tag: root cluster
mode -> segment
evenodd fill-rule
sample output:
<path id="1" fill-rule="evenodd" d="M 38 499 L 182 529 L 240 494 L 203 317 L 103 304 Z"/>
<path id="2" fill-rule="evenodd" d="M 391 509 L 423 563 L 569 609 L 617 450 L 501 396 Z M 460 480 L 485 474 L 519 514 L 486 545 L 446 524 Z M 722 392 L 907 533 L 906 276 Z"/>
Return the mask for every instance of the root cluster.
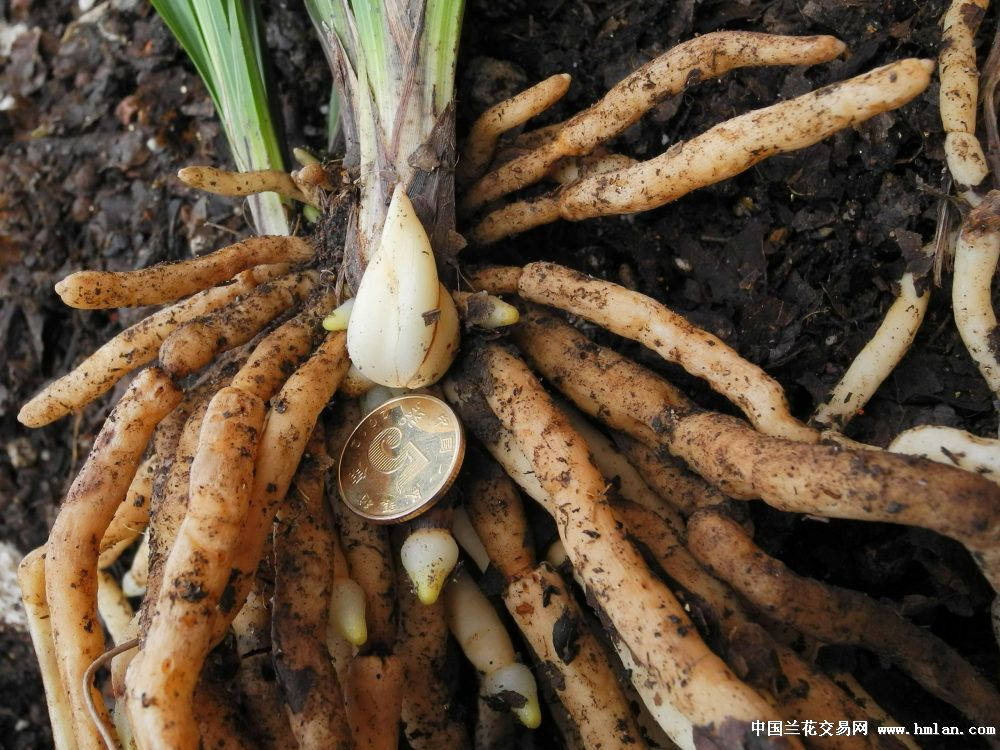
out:
<path id="1" fill-rule="evenodd" d="M 477 443 L 458 488 L 428 515 L 390 532 L 348 513 L 336 498 L 330 470 L 363 410 L 392 395 L 350 370 L 345 331 L 324 331 L 320 321 L 350 295 L 306 238 L 255 238 L 198 259 L 126 273 L 79 272 L 57 285 L 65 303 L 84 308 L 169 304 L 118 336 L 23 407 L 21 422 L 39 427 L 86 405 L 139 369 L 102 431 L 60 511 L 47 543 L 23 562 L 20 576 L 59 748 L 214 747 L 390 748 L 402 731 L 413 748 L 510 746 L 522 730 L 551 716 L 569 745 L 582 747 L 793 748 L 815 745 L 809 738 L 764 736 L 758 722 L 824 720 L 881 725 L 894 720 L 817 664 L 820 644 L 850 644 L 875 652 L 977 724 L 1000 717 L 997 688 L 951 648 L 871 597 L 798 575 L 756 547 L 745 504 L 758 499 L 784 512 L 911 525 L 951 537 L 965 546 L 991 586 L 1000 592 L 1000 487 L 991 442 L 958 467 L 935 460 L 936 437 L 895 453 L 852 443 L 837 433 L 890 371 L 881 344 L 862 357 L 810 424 L 794 416 L 780 384 L 719 339 L 650 298 L 550 263 L 477 269 L 453 292 L 468 328 L 461 361 L 434 390 L 449 399 Z M 495 162 L 498 139 L 563 96 L 569 77 L 557 75 L 488 112 L 471 132 L 459 181 L 472 241 L 484 244 L 550 220 L 646 210 L 904 103 L 928 86 L 933 63 L 907 59 L 816 92 L 735 118 L 643 164 L 606 151 L 605 144 L 664 98 L 735 67 L 820 64 L 844 52 L 832 37 L 791 38 L 723 31 L 684 43 L 630 75 L 590 109 L 555 127 L 521 136 L 512 160 Z M 981 344 L 995 334 L 987 280 L 1000 246 L 997 192 L 978 195 L 951 158 L 974 134 L 975 107 L 953 107 L 949 163 L 975 207 L 956 241 L 956 320 L 984 375 L 996 390 L 996 350 Z M 706 383 L 747 419 L 703 409 L 671 382 L 589 338 L 570 322 L 582 320 L 639 343 Z M 273 174 L 236 178 L 204 169 L 191 178 L 238 195 L 269 188 L 304 199 L 303 181 Z M 475 723 L 461 715 L 449 645 L 452 636 L 480 676 Z M 902 356 L 927 304 L 911 277 L 885 330 L 905 333 L 893 356 Z M 964 38 L 950 14 L 944 28 L 954 41 L 942 58 L 942 95 L 958 100 L 971 79 L 952 79 Z M 112 663 L 113 717 L 91 678 L 106 649 L 102 621 L 121 650 Z M 553 519 L 559 538 L 542 561 L 534 531 L 521 491 Z M 125 583 L 144 598 L 136 614 L 106 570 L 143 534 Z M 563 184 L 550 194 L 497 206 L 496 200 L 549 177 Z M 836 736 L 836 748 L 889 747 L 873 730 Z M 334 181 L 310 180 L 309 202 L 327 206 Z M 507 614 L 482 594 L 491 578 Z"/>

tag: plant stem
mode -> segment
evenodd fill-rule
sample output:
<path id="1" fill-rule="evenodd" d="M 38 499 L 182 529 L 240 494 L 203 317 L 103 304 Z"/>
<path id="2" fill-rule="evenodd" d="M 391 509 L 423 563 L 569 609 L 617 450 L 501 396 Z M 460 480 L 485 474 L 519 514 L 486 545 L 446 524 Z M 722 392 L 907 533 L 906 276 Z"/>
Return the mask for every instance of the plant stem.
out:
<path id="1" fill-rule="evenodd" d="M 341 97 L 342 126 L 346 143 L 345 166 L 357 170 L 360 192 L 356 229 L 346 245 L 348 279 L 355 288 L 381 235 L 389 199 L 396 184 L 403 184 L 430 238 L 439 263 L 450 258 L 456 250 L 455 233 L 453 169 L 455 159 L 454 126 L 454 73 L 464 0 L 405 0 L 394 3 L 368 0 L 326 0 L 307 0 L 307 8 L 320 33 Z"/>

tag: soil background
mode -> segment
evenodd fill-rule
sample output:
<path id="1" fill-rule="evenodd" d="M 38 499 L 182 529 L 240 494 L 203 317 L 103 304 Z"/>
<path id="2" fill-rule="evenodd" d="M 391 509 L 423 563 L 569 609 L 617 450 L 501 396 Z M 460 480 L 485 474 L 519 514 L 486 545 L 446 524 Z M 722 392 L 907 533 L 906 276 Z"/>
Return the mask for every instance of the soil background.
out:
<path id="1" fill-rule="evenodd" d="M 0 445 L 0 540 L 22 554 L 43 543 L 54 514 L 117 393 L 48 428 L 27 432 L 14 419 L 21 403 L 117 331 L 139 319 L 144 311 L 73 311 L 60 304 L 52 285 L 67 273 L 84 268 L 130 269 L 207 251 L 249 233 L 240 205 L 188 191 L 174 176 L 178 167 L 197 163 L 228 164 L 226 148 L 205 90 L 168 32 L 143 0 L 80 3 L 0 0 Z M 554 259 L 651 294 L 727 341 L 785 385 L 796 414 L 804 419 L 829 390 L 878 324 L 915 249 L 934 235 L 937 207 L 946 188 L 936 83 L 913 103 L 800 153 L 768 160 L 742 175 L 644 215 L 544 227 L 488 249 L 464 251 L 468 261 Z M 725 119 L 903 57 L 936 57 L 945 2 L 889 0 L 710 1 L 468 0 L 459 74 L 459 135 L 477 114 L 501 98 L 558 71 L 573 74 L 571 92 L 539 122 L 554 122 L 588 105 L 627 73 L 679 41 L 722 27 L 794 34 L 834 33 L 850 46 L 846 58 L 812 69 L 745 70 L 699 84 L 658 107 L 615 142 L 615 149 L 644 159 Z M 989 589 L 960 545 L 928 532 L 884 525 L 820 521 L 753 506 L 758 542 L 797 571 L 884 598 L 921 625 L 941 635 L 989 676 L 1000 667 L 988 626 Z M 998 426 L 988 390 L 953 329 L 947 288 L 934 289 L 930 312 L 911 351 L 847 433 L 881 446 L 902 429 L 926 423 L 951 425 L 993 436 Z M 264 2 L 268 45 L 288 143 L 322 150 L 329 77 L 320 49 L 299 3 Z M 31 645 L 12 610 L 0 623 L 0 748 L 41 748 L 52 744 Z M 964 725 L 968 722 L 869 652 L 837 647 L 823 652 L 825 663 L 850 668 L 899 721 Z M 662 369 L 705 405 L 727 410 L 718 398 L 636 346 L 617 343 L 629 355 Z M 996 23 L 991 11 L 980 30 L 981 57 L 987 52 Z M 975 747 L 968 738 L 951 743 L 939 737 L 927 747 Z M 538 733 L 541 746 L 558 746 L 547 733 Z"/>

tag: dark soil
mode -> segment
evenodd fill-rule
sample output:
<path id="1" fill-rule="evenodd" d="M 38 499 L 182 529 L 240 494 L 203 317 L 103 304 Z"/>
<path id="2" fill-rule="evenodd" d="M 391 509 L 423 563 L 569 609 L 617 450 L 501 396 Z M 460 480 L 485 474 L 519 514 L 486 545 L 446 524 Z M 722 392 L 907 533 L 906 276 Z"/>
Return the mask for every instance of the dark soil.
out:
<path id="1" fill-rule="evenodd" d="M 57 506 L 117 394 L 56 425 L 29 433 L 14 420 L 21 403 L 116 331 L 141 317 L 142 311 L 80 312 L 63 307 L 51 288 L 66 273 L 83 268 L 128 269 L 204 251 L 248 233 L 240 205 L 189 192 L 173 176 L 178 167 L 194 163 L 226 163 L 226 150 L 203 86 L 145 1 L 104 2 L 81 24 L 77 3 L 0 0 L 0 314 L 0 537 L 25 553 L 44 541 Z M 662 299 L 766 368 L 785 386 L 797 415 L 806 417 L 832 386 L 878 324 L 907 260 L 903 249 L 932 236 L 940 193 L 945 187 L 941 131 L 934 86 L 912 104 L 803 152 L 767 161 L 747 173 L 645 215 L 546 227 L 466 257 L 510 262 L 554 258 Z M 936 57 L 944 0 L 829 0 L 825 2 L 522 0 L 469 0 L 460 75 L 459 131 L 496 100 L 557 71 L 574 75 L 572 90 L 542 121 L 561 119 L 592 102 L 629 71 L 681 40 L 719 28 L 840 36 L 852 50 L 846 58 L 818 68 L 743 71 L 703 83 L 663 104 L 619 138 L 615 148 L 642 159 L 729 117 L 906 56 Z M 754 508 L 758 541 L 798 571 L 882 597 L 953 644 L 987 675 L 997 675 L 998 661 L 988 622 L 989 589 L 962 548 L 929 532 L 879 525 L 815 520 Z M 924 423 L 954 425 L 982 435 L 996 435 L 997 422 L 988 391 L 953 328 L 947 288 L 934 290 L 931 309 L 911 352 L 848 431 L 853 436 L 882 446 L 901 429 Z M 322 148 L 324 115 L 317 106 L 330 88 L 325 63 L 298 3 L 267 3 L 268 39 L 289 143 Z M 0 747 L 39 748 L 51 745 L 39 680 L 24 634 L 0 630 Z M 850 666 L 870 691 L 901 721 L 965 725 L 966 721 L 868 652 L 832 648 L 825 657 Z M 727 407 L 688 377 L 669 371 L 706 406 Z M 981 46 L 986 52 L 995 23 L 992 13 L 984 21 Z M 651 364 L 652 355 L 628 345 L 628 354 Z"/>

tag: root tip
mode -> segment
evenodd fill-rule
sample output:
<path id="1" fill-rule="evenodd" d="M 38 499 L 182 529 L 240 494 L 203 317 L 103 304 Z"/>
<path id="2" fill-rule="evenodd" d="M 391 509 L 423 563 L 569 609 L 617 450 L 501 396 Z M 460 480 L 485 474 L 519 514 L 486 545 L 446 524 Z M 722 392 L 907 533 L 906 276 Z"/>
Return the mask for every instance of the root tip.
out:
<path id="1" fill-rule="evenodd" d="M 17 417 L 18 422 L 24 426 L 30 428 L 39 428 L 44 426 L 55 420 L 45 418 L 44 409 L 39 407 L 39 400 L 37 396 L 26 403 L 19 411 Z"/>
<path id="2" fill-rule="evenodd" d="M 845 54 L 848 48 L 846 43 L 835 37 L 831 37 L 831 42 L 830 42 L 832 54 L 831 57 L 835 58 Z"/>

